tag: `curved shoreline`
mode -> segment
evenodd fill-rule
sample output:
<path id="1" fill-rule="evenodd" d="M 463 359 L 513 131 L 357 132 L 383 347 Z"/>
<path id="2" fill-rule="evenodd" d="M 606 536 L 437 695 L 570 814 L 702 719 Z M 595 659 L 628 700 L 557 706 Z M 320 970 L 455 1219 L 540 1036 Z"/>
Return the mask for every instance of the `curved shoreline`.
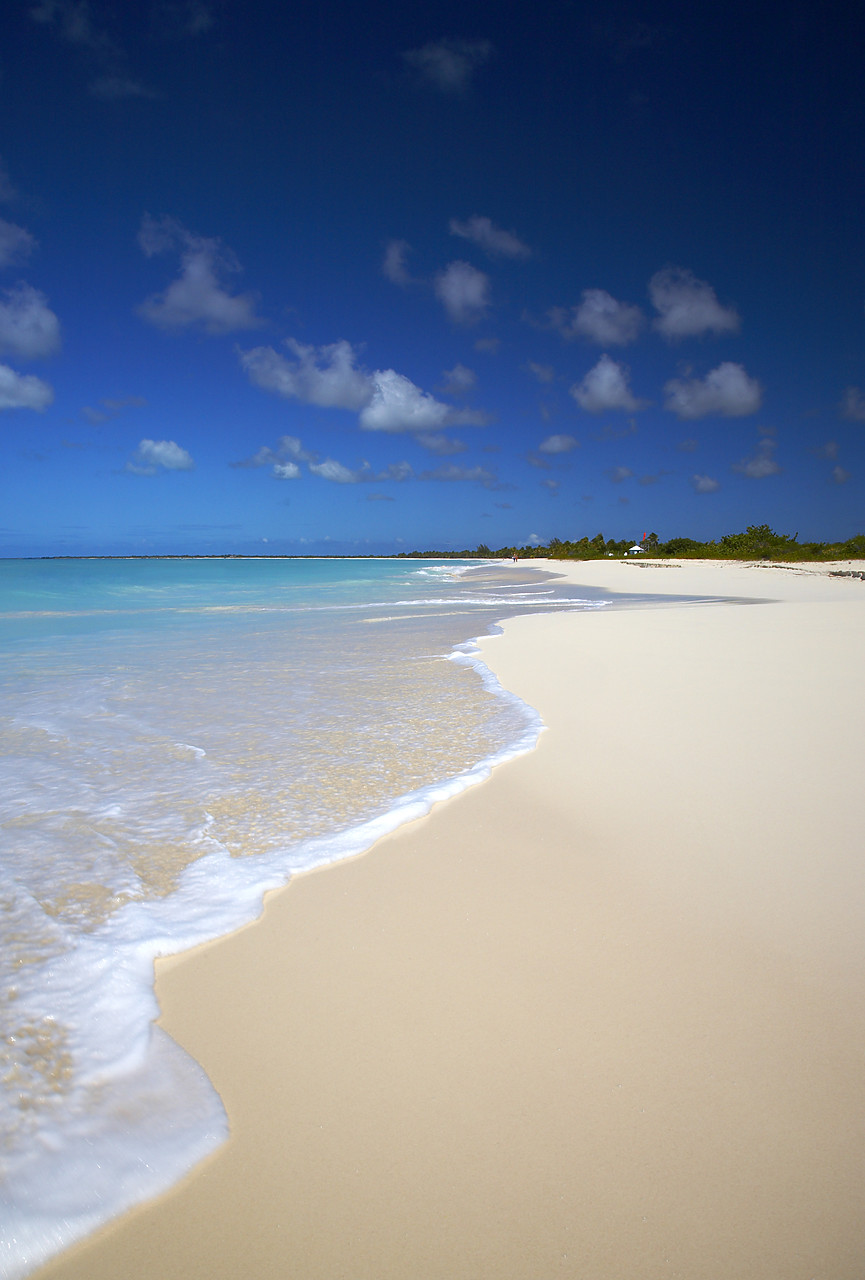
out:
<path id="1" fill-rule="evenodd" d="M 503 685 L 539 710 L 548 727 L 535 750 L 497 769 L 488 781 L 386 837 L 362 857 L 301 875 L 267 901 L 261 922 L 158 966 L 162 1024 L 207 1070 L 233 1118 L 230 1143 L 178 1187 L 50 1262 L 37 1275 L 84 1278 L 226 1276 L 513 1277 L 556 1272 L 576 1277 L 811 1277 L 857 1280 L 862 1268 L 860 1181 L 863 954 L 856 775 L 865 718 L 858 657 L 865 601 L 855 580 L 687 564 L 648 590 L 774 597 L 782 608 L 609 611 L 512 619 L 480 649 Z M 614 565 L 556 565 L 572 581 L 633 590 L 635 575 Z"/>

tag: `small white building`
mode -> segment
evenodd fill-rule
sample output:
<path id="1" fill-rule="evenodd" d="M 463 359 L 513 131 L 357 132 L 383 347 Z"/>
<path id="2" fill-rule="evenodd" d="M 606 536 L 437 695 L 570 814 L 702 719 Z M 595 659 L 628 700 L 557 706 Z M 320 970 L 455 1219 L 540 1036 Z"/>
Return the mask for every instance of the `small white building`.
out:
<path id="1" fill-rule="evenodd" d="M 641 544 L 635 544 L 626 551 L 625 555 L 633 555 L 641 553 L 644 553 L 645 549 Z"/>

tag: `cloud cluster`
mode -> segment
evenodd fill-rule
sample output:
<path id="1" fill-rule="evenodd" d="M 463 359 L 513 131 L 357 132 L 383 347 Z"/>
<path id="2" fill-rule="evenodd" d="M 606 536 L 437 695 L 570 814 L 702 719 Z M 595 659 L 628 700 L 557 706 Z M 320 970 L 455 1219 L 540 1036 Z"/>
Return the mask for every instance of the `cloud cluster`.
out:
<path id="1" fill-rule="evenodd" d="M 0 353 L 11 354 L 24 359 L 42 358 L 54 353 L 60 347 L 60 328 L 58 318 L 48 306 L 46 296 L 25 282 L 4 291 L 4 301 L 0 302 Z"/>
<path id="2" fill-rule="evenodd" d="M 424 432 L 442 427 L 445 423 L 454 419 L 453 410 L 419 388 L 406 377 L 390 369 L 374 373 L 371 378 L 372 394 L 360 414 L 360 425 L 367 430 L 390 432 Z"/>
<path id="3" fill-rule="evenodd" d="M 22 375 L 5 365 L 0 365 L 0 411 L 19 408 L 28 408 L 41 412 L 53 402 L 54 392 L 49 384 L 32 375 Z"/>
<path id="4" fill-rule="evenodd" d="M 434 292 L 442 303 L 451 319 L 458 324 L 469 325 L 475 323 L 485 315 L 490 305 L 490 280 L 488 276 L 465 261 L 459 260 L 451 262 L 434 280 Z"/>
<path id="5" fill-rule="evenodd" d="M 718 335 L 739 332 L 741 321 L 736 308 L 720 304 L 713 288 L 685 268 L 670 266 L 655 273 L 648 283 L 650 299 L 658 314 L 652 324 L 654 330 L 669 340 L 713 334 Z M 593 288 L 582 291 L 580 304 L 571 308 L 555 307 L 546 312 L 546 323 L 567 340 L 582 338 L 605 346 L 628 345 L 638 338 L 646 326 L 646 319 L 639 306 L 617 300 L 604 289 Z"/>
<path id="6" fill-rule="evenodd" d="M 301 474 L 298 462 L 317 462 L 319 456 L 304 449 L 299 438 L 285 434 L 280 439 L 275 450 L 263 445 L 252 457 L 230 464 L 233 468 L 253 468 L 272 466 L 274 476 L 279 479 L 297 479 Z"/>
<path id="7" fill-rule="evenodd" d="M 456 39 L 441 39 L 403 53 L 403 58 L 408 65 L 418 72 L 422 80 L 449 96 L 460 96 L 468 90 L 475 71 L 490 60 L 494 47 L 486 40 L 471 41 Z"/>
<path id="8" fill-rule="evenodd" d="M 126 463 L 125 471 L 142 476 L 153 476 L 163 471 L 186 471 L 194 468 L 194 462 L 190 454 L 174 441 L 142 439 L 131 459 Z"/>
<path id="9" fill-rule="evenodd" d="M 239 352 L 241 365 L 255 385 L 284 397 L 328 408 L 341 408 L 357 411 L 369 403 L 372 392 L 368 376 L 356 367 L 356 356 L 351 344 L 343 340 L 317 348 L 289 338 L 284 343 L 296 358 L 292 361 L 268 346 Z"/>
<path id="10" fill-rule="evenodd" d="M 568 434 L 554 434 L 545 438 L 538 447 L 539 452 L 550 455 L 556 455 L 567 454 L 578 446 L 578 441 L 572 436 Z"/>
<path id="11" fill-rule="evenodd" d="M 36 244 L 34 237 L 24 228 L 0 218 L 0 268 L 19 265 L 25 261 L 33 250 Z"/>
<path id="12" fill-rule="evenodd" d="M 841 406 L 842 415 L 849 420 L 865 422 L 865 397 L 859 387 L 850 386 L 846 390 Z"/>
<path id="13" fill-rule="evenodd" d="M 485 317 L 491 306 L 491 281 L 487 274 L 462 259 L 451 261 L 429 281 L 412 276 L 408 269 L 407 261 L 411 246 L 404 239 L 393 239 L 387 243 L 381 269 L 384 276 L 397 286 L 405 288 L 411 285 L 431 285 L 434 294 L 454 324 L 471 325 Z M 531 256 L 531 249 L 513 233 L 496 226 L 489 217 L 475 215 L 464 221 L 454 218 L 449 220 L 450 233 L 479 246 L 490 258 L 526 259 Z M 493 338 L 476 343 L 477 349 L 495 350 L 500 340 Z"/>
<path id="14" fill-rule="evenodd" d="M 253 293 L 233 294 L 225 287 L 222 276 L 241 270 L 235 258 L 216 238 L 205 238 L 189 232 L 175 219 L 168 217 L 157 219 L 145 214 L 138 237 L 139 245 L 147 257 L 171 251 L 180 253 L 181 275 L 161 293 L 152 295 L 137 308 L 137 315 L 165 331 L 177 332 L 186 329 L 199 329 L 210 335 L 220 335 L 259 327 L 263 322 L 255 313 L 257 298 Z"/>
<path id="15" fill-rule="evenodd" d="M 355 349 L 344 340 L 318 348 L 287 339 L 285 344 L 296 358 L 292 361 L 268 346 L 239 352 L 241 365 L 255 385 L 284 397 L 328 408 L 342 408 L 359 413 L 359 426 L 368 431 L 421 434 L 439 431 L 448 425 L 483 425 L 488 419 L 484 412 L 465 408 L 457 409 L 438 400 L 392 369 L 367 372 L 358 366 Z"/>
<path id="16" fill-rule="evenodd" d="M 353 484 L 369 482 L 377 483 L 391 481 L 400 483 L 417 478 L 413 469 L 407 461 L 390 464 L 379 472 L 375 472 L 366 460 L 357 468 L 350 468 L 332 458 L 327 458 L 320 462 L 311 460 L 308 465 L 309 472 L 321 479 L 338 484 Z"/>
<path id="17" fill-rule="evenodd" d="M 630 390 L 628 370 L 605 353 L 598 362 L 585 376 L 582 381 L 570 387 L 570 393 L 583 409 L 592 413 L 601 413 L 607 410 L 635 412 L 645 407 L 646 402 L 636 399 Z"/>
<path id="18" fill-rule="evenodd" d="M 571 309 L 570 313 L 564 308 L 553 308 L 547 313 L 550 324 L 567 340 L 581 337 L 601 345 L 626 345 L 636 340 L 645 326 L 645 317 L 638 306 L 618 301 L 605 290 L 595 288 L 583 290 L 581 304 Z"/>
<path id="19" fill-rule="evenodd" d="M 670 266 L 655 273 L 649 283 L 649 292 L 652 303 L 659 314 L 652 327 L 668 339 L 675 339 L 698 336 L 708 333 L 721 334 L 738 332 L 742 322 L 735 308 L 721 306 L 713 288 L 707 283 L 698 279 L 687 269 Z"/>
<path id="20" fill-rule="evenodd" d="M 475 387 L 477 380 L 477 375 L 473 370 L 458 362 L 453 369 L 443 371 L 443 376 L 445 380 L 441 389 L 445 393 L 453 396 L 464 395 Z"/>
<path id="21" fill-rule="evenodd" d="M 450 233 L 477 244 L 491 258 L 527 259 L 531 256 L 532 250 L 514 234 L 496 226 L 489 217 L 475 215 L 463 222 L 452 218 L 449 223 Z"/>
<path id="22" fill-rule="evenodd" d="M 393 462 L 377 472 L 366 460 L 358 467 L 352 468 L 331 457 L 320 459 L 319 455 L 304 448 L 298 437 L 282 436 L 274 450 L 265 445 L 251 457 L 230 465 L 236 468 L 272 467 L 274 477 L 281 480 L 295 480 L 301 476 L 300 462 L 306 463 L 310 474 L 322 480 L 342 485 L 385 482 L 402 483 L 410 481 L 473 482 L 488 488 L 499 488 L 497 474 L 483 467 L 466 468 L 449 463 L 417 473 L 408 461 Z M 439 435 L 421 433 L 415 437 L 418 443 L 432 452 L 441 455 L 462 451 L 463 445 Z"/>
<path id="23" fill-rule="evenodd" d="M 52 30 L 61 40 L 80 49 L 102 73 L 89 86 L 92 96 L 108 100 L 129 97 L 156 97 L 155 92 L 133 77 L 128 71 L 126 55 L 122 47 L 106 30 L 95 23 L 88 0 L 40 0 L 28 11 L 34 21 Z"/>
<path id="24" fill-rule="evenodd" d="M 438 456 L 449 456 L 465 452 L 468 446 L 458 439 L 448 437 L 441 433 L 433 432 L 424 432 L 415 437 L 418 443 L 430 452 Z"/>
<path id="25" fill-rule="evenodd" d="M 25 282 L 20 283 L 4 291 L 0 307 L 0 352 L 28 360 L 48 357 L 60 347 L 60 328 L 58 318 L 48 305 L 45 295 Z M 32 375 L 23 375 L 6 365 L 0 365 L 0 411 L 25 408 L 41 412 L 54 401 L 53 388 L 46 382 Z M 0 219 L 0 268 L 17 265 L 29 256 L 36 244 L 35 238 L 24 228 Z M 0 200 L 7 202 L 17 198 L 17 193 L 4 167 L 0 162 Z"/>
<path id="26" fill-rule="evenodd" d="M 734 417 L 747 416 L 758 411 L 762 402 L 762 389 L 758 380 L 749 376 L 740 363 L 724 362 L 701 379 L 672 379 L 665 384 L 664 390 L 667 397 L 665 408 L 676 413 L 680 419 L 696 419 L 711 415 Z"/>
<path id="27" fill-rule="evenodd" d="M 365 466 L 358 470 L 352 470 L 335 460 L 328 458 L 320 463 L 309 463 L 309 469 L 311 473 L 331 482 L 342 484 L 356 483 L 365 479 L 373 479 L 371 468 Z"/>
<path id="28" fill-rule="evenodd" d="M 696 493 L 701 494 L 713 493 L 720 489 L 720 485 L 717 480 L 705 474 L 698 473 L 691 476 L 691 483 Z"/>
<path id="29" fill-rule="evenodd" d="M 758 446 L 754 454 L 733 465 L 732 469 L 752 479 L 760 479 L 779 474 L 782 469 L 775 459 L 774 454 L 777 446 L 775 441 L 767 436 L 759 440 Z"/>
<path id="30" fill-rule="evenodd" d="M 411 247 L 405 240 L 396 239 L 388 242 L 382 264 L 382 272 L 389 281 L 402 287 L 414 283 L 407 267 L 407 257 Z"/>

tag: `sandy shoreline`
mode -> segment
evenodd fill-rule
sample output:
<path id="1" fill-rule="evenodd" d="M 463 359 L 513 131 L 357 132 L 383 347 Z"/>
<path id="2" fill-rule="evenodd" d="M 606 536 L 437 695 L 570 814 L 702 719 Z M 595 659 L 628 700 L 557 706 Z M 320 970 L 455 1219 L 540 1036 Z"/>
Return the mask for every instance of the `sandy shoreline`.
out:
<path id="1" fill-rule="evenodd" d="M 497 768 L 491 779 L 386 838 L 364 857 L 300 877 L 268 899 L 261 922 L 158 967 L 164 1027 L 205 1066 L 228 1109 L 233 1137 L 219 1153 L 166 1196 L 129 1214 L 35 1273 L 84 1280 L 297 1277 L 301 1280 L 447 1280 L 565 1276 L 590 1280 L 860 1280 L 865 1271 L 865 1090 L 862 767 L 865 739 L 865 583 L 811 569 L 696 562 L 665 566 L 592 562 L 554 567 L 573 581 L 614 590 L 772 599 L 759 605 L 719 604 L 518 618 L 481 646 L 501 682 L 537 708 L 548 726 L 535 752 Z"/>

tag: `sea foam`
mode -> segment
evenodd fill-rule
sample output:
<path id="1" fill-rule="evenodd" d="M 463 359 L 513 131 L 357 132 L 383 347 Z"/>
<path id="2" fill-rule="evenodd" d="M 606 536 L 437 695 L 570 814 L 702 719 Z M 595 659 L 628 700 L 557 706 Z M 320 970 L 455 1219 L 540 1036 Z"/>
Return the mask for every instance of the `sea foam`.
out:
<path id="1" fill-rule="evenodd" d="M 602 607 L 599 600 L 577 600 L 540 581 L 534 586 L 434 566 L 359 572 L 328 570 L 293 587 L 290 564 L 251 591 L 240 567 L 216 585 L 192 564 L 183 578 L 144 574 L 124 593 L 108 561 L 88 585 L 97 607 L 77 610 L 57 592 L 53 610 L 28 610 L 38 624 L 13 615 L 3 665 L 6 753 L 0 766 L 3 920 L 4 1066 L 0 1099 L 7 1138 L 0 1160 L 1 1274 L 16 1278 L 135 1203 L 164 1191 L 226 1139 L 226 1114 L 203 1069 L 156 1026 L 153 960 L 218 937 L 257 917 L 265 894 L 295 873 L 359 853 L 384 834 L 487 776 L 496 764 L 532 748 L 542 727 L 535 712 L 499 686 L 466 636 L 491 629 L 496 617 L 542 608 Z"/>

